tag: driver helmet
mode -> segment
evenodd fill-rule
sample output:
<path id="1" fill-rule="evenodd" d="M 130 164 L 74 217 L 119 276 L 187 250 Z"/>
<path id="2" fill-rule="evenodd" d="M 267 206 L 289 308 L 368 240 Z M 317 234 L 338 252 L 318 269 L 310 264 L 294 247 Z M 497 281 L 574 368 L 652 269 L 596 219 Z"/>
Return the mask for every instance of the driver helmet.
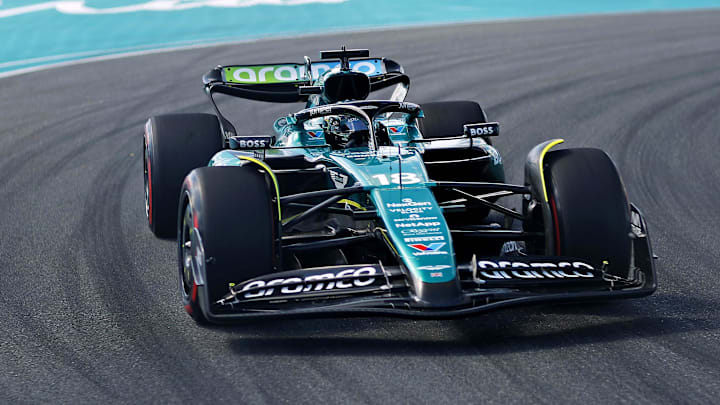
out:
<path id="1" fill-rule="evenodd" d="M 362 147 L 368 147 L 369 131 L 367 125 L 361 120 L 355 117 L 349 116 L 330 116 L 325 119 L 325 135 L 327 143 L 331 145 L 334 150 L 339 149 Z"/>

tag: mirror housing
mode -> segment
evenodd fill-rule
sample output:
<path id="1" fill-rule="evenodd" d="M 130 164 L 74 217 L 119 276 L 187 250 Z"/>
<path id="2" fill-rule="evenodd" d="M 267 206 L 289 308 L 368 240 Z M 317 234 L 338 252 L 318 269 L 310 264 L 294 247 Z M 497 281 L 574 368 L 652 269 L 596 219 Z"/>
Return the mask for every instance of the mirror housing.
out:
<path id="1" fill-rule="evenodd" d="M 321 86 L 299 86 L 299 94 L 301 95 L 305 95 L 322 94 L 323 90 Z"/>

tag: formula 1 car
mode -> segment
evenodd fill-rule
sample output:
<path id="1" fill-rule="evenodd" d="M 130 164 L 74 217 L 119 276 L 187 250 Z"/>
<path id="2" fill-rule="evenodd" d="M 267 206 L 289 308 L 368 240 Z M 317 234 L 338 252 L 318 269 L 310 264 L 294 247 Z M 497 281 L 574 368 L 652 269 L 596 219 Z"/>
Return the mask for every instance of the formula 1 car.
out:
<path id="1" fill-rule="evenodd" d="M 220 323 L 259 318 L 338 316 L 388 316 L 431 319 L 463 317 L 501 308 L 529 304 L 639 297 L 654 293 L 657 279 L 646 224 L 640 210 L 629 202 L 616 167 L 607 154 L 597 149 L 557 149 L 560 139 L 546 141 L 531 149 L 525 162 L 525 184 L 506 184 L 502 160 L 491 139 L 499 134 L 499 123 L 489 122 L 479 104 L 471 101 L 405 103 L 410 81 L 402 66 L 389 58 L 371 58 L 368 51 L 343 49 L 321 52 L 321 60 L 293 63 L 215 67 L 203 76 L 204 87 L 216 114 L 176 114 L 151 117 L 144 128 L 145 203 L 149 227 L 156 236 L 177 238 L 180 294 L 187 312 L 198 322 Z M 216 93 L 253 100 L 282 103 L 306 102 L 306 108 L 275 120 L 272 135 L 242 134 L 218 109 Z M 370 93 L 381 89 L 394 90 L 388 100 L 367 100 Z M 505 202 L 516 198 L 522 209 L 509 208 Z"/>

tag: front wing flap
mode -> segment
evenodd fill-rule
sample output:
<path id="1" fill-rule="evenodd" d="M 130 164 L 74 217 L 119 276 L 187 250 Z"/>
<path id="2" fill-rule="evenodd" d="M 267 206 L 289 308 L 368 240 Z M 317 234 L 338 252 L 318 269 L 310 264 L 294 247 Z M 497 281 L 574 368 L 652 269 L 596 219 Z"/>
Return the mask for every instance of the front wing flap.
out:
<path id="1" fill-rule="evenodd" d="M 642 297 L 652 294 L 656 288 L 656 275 L 647 233 L 633 240 L 634 260 L 634 275 L 632 279 L 622 279 L 607 274 L 604 269 L 595 268 L 580 260 L 562 257 L 518 257 L 474 258 L 468 263 L 460 264 L 457 269 L 462 288 L 463 301 L 451 307 L 435 307 L 414 298 L 406 270 L 401 267 L 385 267 L 381 263 L 364 265 L 340 266 L 296 270 L 262 276 L 230 287 L 230 292 L 221 300 L 212 303 L 201 293 L 200 300 L 203 311 L 210 321 L 220 323 L 265 318 L 296 318 L 321 317 L 381 316 L 422 319 L 443 319 L 465 317 L 508 307 L 548 303 L 587 301 Z"/>

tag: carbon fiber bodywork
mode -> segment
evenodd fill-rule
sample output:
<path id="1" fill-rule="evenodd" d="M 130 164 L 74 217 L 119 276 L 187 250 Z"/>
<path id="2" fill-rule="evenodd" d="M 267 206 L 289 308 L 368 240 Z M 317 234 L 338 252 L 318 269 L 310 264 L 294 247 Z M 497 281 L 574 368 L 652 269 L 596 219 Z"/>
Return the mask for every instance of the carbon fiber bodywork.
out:
<path id="1" fill-rule="evenodd" d="M 307 101 L 306 108 L 275 120 L 273 135 L 241 136 L 217 108 L 224 148 L 210 159 L 209 166 L 248 166 L 267 177 L 272 207 L 277 207 L 273 244 L 277 247 L 272 270 L 250 272 L 261 276 L 244 278 L 243 263 L 238 263 L 224 296 L 209 297 L 207 265 L 217 258 L 205 256 L 203 236 L 195 224 L 187 233 L 192 239 L 180 245 L 186 273 L 191 270 L 192 292 L 205 320 L 219 323 L 262 318 L 342 316 L 385 316 L 430 319 L 462 317 L 514 306 L 556 302 L 642 297 L 654 293 L 657 281 L 645 219 L 633 204 L 621 209 L 629 219 L 630 268 L 615 268 L 605 260 L 594 262 L 587 258 L 559 256 L 558 215 L 548 196 L 544 157 L 563 140 L 550 140 L 533 147 L 526 160 L 524 185 L 506 184 L 502 158 L 487 137 L 499 135 L 498 123 L 462 121 L 451 126 L 464 128 L 464 133 L 423 134 L 420 123 L 425 119 L 422 106 L 404 101 L 410 83 L 401 66 L 388 59 L 369 59 L 366 50 L 324 52 L 340 59 L 337 66 L 313 78 L 323 61 L 298 64 L 218 66 L 202 78 L 208 95 L 219 92 L 249 99 L 278 102 Z M 362 94 L 392 85 L 397 86 L 390 100 L 351 100 L 327 103 L 345 94 Z M 501 204 L 502 197 L 522 199 L 522 212 Z M 352 85 L 352 92 L 343 93 L 343 83 Z M 252 238 L 253 229 L 247 229 L 241 238 Z M 324 93 L 332 81 L 333 96 Z M 613 166 L 609 176 L 618 176 Z"/>
<path id="2" fill-rule="evenodd" d="M 381 271 L 374 274 L 381 282 L 355 290 L 337 290 L 313 296 L 318 280 L 299 280 L 294 283 L 278 284 L 277 289 L 290 286 L 293 290 L 310 290 L 310 294 L 291 296 L 273 296 L 267 299 L 237 299 L 238 295 L 252 293 L 264 295 L 270 287 L 232 289 L 222 301 L 212 302 L 201 292 L 199 297 L 204 316 L 213 323 L 226 323 L 246 320 L 261 319 L 373 316 L 421 319 L 446 319 L 467 317 L 505 308 L 564 302 L 584 302 L 645 297 L 656 291 L 656 274 L 651 246 L 645 222 L 639 210 L 633 205 L 633 279 L 621 279 L 608 275 L 601 269 L 591 269 L 579 265 L 581 271 L 574 274 L 568 270 L 560 270 L 550 263 L 572 263 L 572 258 L 533 257 L 529 260 L 545 264 L 528 270 L 517 263 L 528 263 L 528 258 L 499 257 L 475 259 L 457 267 L 458 279 L 461 289 L 458 301 L 451 305 L 420 300 L 413 291 L 411 278 L 401 266 L 385 267 L 381 264 L 352 266 L 359 270 L 372 267 Z M 290 278 L 303 274 L 316 274 L 347 270 L 349 265 L 335 268 L 306 269 L 292 274 Z M 368 272 L 331 281 L 348 283 L 360 279 L 369 280 Z M 272 281 L 286 275 L 274 274 L 264 278 Z M 245 281 L 244 286 L 251 285 L 256 280 Z M 497 264 L 497 268 L 488 266 L 488 262 Z M 591 277 L 574 277 L 578 274 Z M 478 269 L 483 263 L 487 268 Z M 529 278 L 520 278 L 516 275 L 522 275 Z M 329 284 L 326 278 L 324 288 Z"/>

